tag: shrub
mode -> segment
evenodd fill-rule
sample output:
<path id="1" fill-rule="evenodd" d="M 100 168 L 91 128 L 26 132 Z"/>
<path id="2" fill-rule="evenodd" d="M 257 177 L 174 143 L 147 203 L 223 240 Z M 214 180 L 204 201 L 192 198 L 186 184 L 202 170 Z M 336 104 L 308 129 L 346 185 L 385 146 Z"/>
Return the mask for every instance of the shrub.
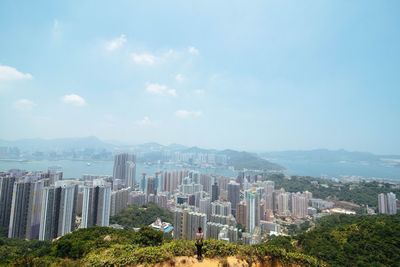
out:
<path id="1" fill-rule="evenodd" d="M 167 243 L 163 244 L 163 247 L 170 253 L 175 256 L 193 256 L 195 252 L 195 245 L 194 241 L 180 240 L 174 240 Z"/>
<path id="2" fill-rule="evenodd" d="M 211 240 L 205 240 L 203 248 L 203 254 L 207 257 L 213 258 L 216 257 L 226 257 L 234 255 L 236 255 L 238 251 L 238 246 L 237 244 L 229 243 L 225 241 L 217 240 L 209 239 Z"/>
<path id="3" fill-rule="evenodd" d="M 133 240 L 133 243 L 143 247 L 152 246 L 160 246 L 163 240 L 163 233 L 160 231 L 153 230 L 152 228 L 148 227 L 142 227 L 136 234 Z"/>
<path id="4" fill-rule="evenodd" d="M 87 254 L 83 261 L 84 265 L 89 266 L 122 266 L 142 264 L 154 264 L 172 259 L 173 255 L 164 248 L 162 247 L 137 247 L 130 245 L 114 245 L 109 248 L 96 250 Z"/>

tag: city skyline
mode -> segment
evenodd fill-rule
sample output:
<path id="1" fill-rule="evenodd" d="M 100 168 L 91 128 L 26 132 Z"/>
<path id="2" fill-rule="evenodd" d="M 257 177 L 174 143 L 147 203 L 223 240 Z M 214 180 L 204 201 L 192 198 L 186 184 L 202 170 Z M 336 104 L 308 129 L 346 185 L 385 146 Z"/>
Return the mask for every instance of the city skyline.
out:
<path id="1" fill-rule="evenodd" d="M 257 1 L 250 3 L 205 1 L 200 3 L 183 3 L 178 1 L 135 3 L 131 2 L 101 3 L 90 1 L 83 3 L 76 1 L 21 4 L 7 1 L 0 4 L 0 32 L 2 39 L 0 48 L 0 139 L 97 136 L 104 140 L 119 140 L 131 143 L 143 143 L 153 141 L 165 144 L 176 143 L 193 146 L 259 151 L 302 150 L 321 148 L 371 152 L 379 154 L 400 154 L 400 143 L 395 141 L 400 130 L 398 120 L 400 113 L 397 68 L 400 61 L 398 2 L 388 1 L 383 4 L 371 1 L 304 2 L 292 5 L 287 2 Z"/>

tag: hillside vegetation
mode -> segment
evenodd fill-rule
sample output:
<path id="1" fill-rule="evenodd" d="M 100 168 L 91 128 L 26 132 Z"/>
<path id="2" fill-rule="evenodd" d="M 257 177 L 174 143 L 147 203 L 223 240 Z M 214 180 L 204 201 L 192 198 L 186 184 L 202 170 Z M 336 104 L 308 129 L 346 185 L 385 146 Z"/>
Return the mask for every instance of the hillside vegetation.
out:
<path id="1" fill-rule="evenodd" d="M 314 230 L 298 236 L 299 244 L 303 252 L 317 257 L 327 262 L 333 266 L 400 266 L 400 214 L 391 216 L 384 215 L 374 216 L 351 216 L 345 215 L 329 216 L 321 219 Z"/>
<path id="2" fill-rule="evenodd" d="M 147 205 L 140 207 L 136 205 L 131 205 L 118 214 L 110 218 L 110 224 L 118 224 L 123 226 L 124 228 L 129 229 L 138 228 L 150 225 L 152 223 L 159 217 L 163 222 L 167 222 L 172 223 L 173 221 L 173 216 L 171 211 L 164 209 L 153 203 L 148 203 Z"/>
<path id="3" fill-rule="evenodd" d="M 276 237 L 265 243 L 257 245 L 246 245 L 234 244 L 216 240 L 206 240 L 203 248 L 207 263 L 213 264 L 219 263 L 223 266 L 229 266 L 229 262 L 240 262 L 247 266 L 377 266 L 399 266 L 400 258 L 400 215 L 390 216 L 361 216 L 337 215 L 325 217 L 319 221 L 313 230 L 300 234 L 294 237 Z M 165 264 L 165 266 L 181 266 L 180 260 L 188 262 L 196 261 L 193 256 L 195 251 L 194 241 L 175 240 L 165 239 L 162 233 L 145 226 L 136 232 L 131 230 L 122 230 L 104 227 L 94 227 L 87 229 L 80 229 L 64 236 L 53 242 L 31 241 L 0 238 L 0 266 L 125 266 Z"/>
<path id="4" fill-rule="evenodd" d="M 2 238 L 0 265 L 31 266 L 131 266 L 143 264 L 152 265 L 162 262 L 173 265 L 176 257 L 184 256 L 194 258 L 195 246 L 193 241 L 174 240 L 174 241 L 163 239 L 162 234 L 149 228 L 142 228 L 137 232 L 129 230 L 120 230 L 103 227 L 95 227 L 87 229 L 80 229 L 53 242 L 31 241 L 6 239 Z M 321 262 L 314 257 L 291 251 L 276 246 L 265 244 L 252 246 L 235 244 L 214 240 L 206 240 L 203 248 L 205 257 L 209 259 L 215 258 L 222 262 L 228 257 L 235 257 L 249 265 L 259 262 L 268 262 L 276 264 L 283 264 L 289 266 L 324 266 Z"/>

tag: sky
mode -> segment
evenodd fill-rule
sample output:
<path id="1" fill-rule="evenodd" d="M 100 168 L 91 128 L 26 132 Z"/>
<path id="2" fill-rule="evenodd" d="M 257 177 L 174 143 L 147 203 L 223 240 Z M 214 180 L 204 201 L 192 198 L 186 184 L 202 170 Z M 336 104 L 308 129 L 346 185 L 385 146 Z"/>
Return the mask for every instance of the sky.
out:
<path id="1" fill-rule="evenodd" d="M 219 149 L 229 148 L 257 151 L 296 150 L 324 148 L 363 151 L 385 154 L 400 154 L 400 1 L 338 0 L 306 1 L 163 1 L 100 1 L 96 0 L 40 1 L 1 0 L 0 5 L 0 138 L 10 140 L 22 138 L 52 138 L 96 136 L 104 140 L 115 140 L 135 144 L 153 141 L 165 144 L 173 143 Z"/>

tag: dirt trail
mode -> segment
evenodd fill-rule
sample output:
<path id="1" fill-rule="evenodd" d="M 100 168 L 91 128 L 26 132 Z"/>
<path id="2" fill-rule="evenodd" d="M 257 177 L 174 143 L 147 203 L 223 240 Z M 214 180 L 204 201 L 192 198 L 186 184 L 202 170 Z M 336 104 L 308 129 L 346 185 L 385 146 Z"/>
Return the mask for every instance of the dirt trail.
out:
<path id="1" fill-rule="evenodd" d="M 194 257 L 175 257 L 173 260 L 159 264 L 155 265 L 158 267 L 167 267 L 171 266 L 178 267 L 187 267 L 191 266 L 196 267 L 217 267 L 221 266 L 240 267 L 248 267 L 248 264 L 246 262 L 238 260 L 236 257 L 230 257 L 226 258 L 226 261 L 221 259 L 214 259 L 206 258 L 200 261 L 199 261 Z M 224 265 L 223 262 L 228 263 L 228 265 Z"/>
<path id="2" fill-rule="evenodd" d="M 176 257 L 169 261 L 161 263 L 155 265 L 155 267 L 214 267 L 249 267 L 246 261 L 240 260 L 233 256 L 222 259 L 214 258 L 215 259 L 206 258 L 199 262 L 195 257 L 190 257 L 182 256 L 180 257 Z M 257 267 L 284 267 L 280 262 L 276 262 L 272 263 L 267 261 L 262 264 L 258 262 L 253 264 L 252 266 Z M 284 266 L 288 266 L 295 267 L 300 267 L 300 265 L 294 264 Z M 142 265 L 139 267 L 143 267 Z"/>
<path id="3" fill-rule="evenodd" d="M 197 267 L 208 266 L 212 267 L 223 266 L 225 266 L 221 263 L 226 262 L 230 265 L 226 265 L 228 266 L 233 267 L 246 267 L 248 266 L 246 262 L 238 260 L 236 257 L 230 257 L 226 258 L 227 262 L 221 259 L 212 259 L 206 258 L 199 262 L 196 258 L 192 257 L 178 257 L 176 258 L 175 259 L 176 264 L 175 266 L 179 267 L 192 266 Z"/>

